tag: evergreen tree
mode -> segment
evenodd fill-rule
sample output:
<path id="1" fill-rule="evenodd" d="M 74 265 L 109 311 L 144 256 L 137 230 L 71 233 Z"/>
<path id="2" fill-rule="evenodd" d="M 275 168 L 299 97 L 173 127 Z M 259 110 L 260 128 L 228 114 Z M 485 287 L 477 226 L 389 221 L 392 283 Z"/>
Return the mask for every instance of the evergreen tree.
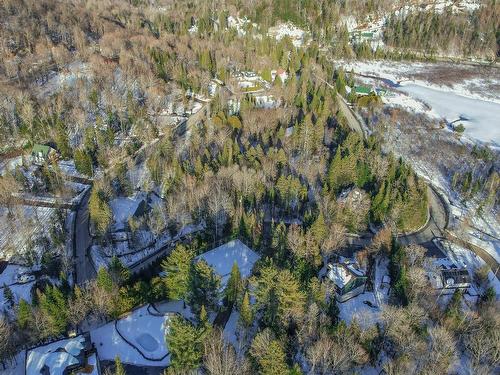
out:
<path id="1" fill-rule="evenodd" d="M 216 308 L 218 299 L 218 293 L 220 286 L 220 278 L 208 264 L 203 259 L 195 263 L 190 274 L 189 283 L 189 302 L 192 308 L 198 314 L 203 304 L 207 309 L 212 310 Z"/>
<path id="2" fill-rule="evenodd" d="M 117 256 L 113 256 L 110 263 L 109 268 L 109 274 L 114 284 L 120 286 L 124 284 L 128 280 L 130 276 L 130 270 L 126 267 L 125 267 Z"/>
<path id="3" fill-rule="evenodd" d="M 11 308 L 13 307 L 15 302 L 14 297 L 14 295 L 10 287 L 5 284 L 4 283 L 3 290 L 4 298 L 7 303 L 7 305 Z"/>
<path id="4" fill-rule="evenodd" d="M 234 304 L 237 300 L 242 288 L 242 281 L 240 272 L 238 266 L 236 262 L 234 262 L 231 271 L 229 280 L 225 289 L 225 295 L 228 305 Z"/>
<path id="5" fill-rule="evenodd" d="M 119 356 L 116 356 L 115 359 L 115 375 L 126 375 L 126 372 L 122 363 Z"/>
<path id="6" fill-rule="evenodd" d="M 244 327 L 248 327 L 252 325 L 253 319 L 253 314 L 249 299 L 249 295 L 247 291 L 245 291 L 242 301 L 240 309 L 240 320 L 242 324 Z"/>
<path id="7" fill-rule="evenodd" d="M 256 362 L 258 366 L 258 374 L 271 375 L 281 375 L 288 374 L 289 370 L 286 361 L 286 355 L 284 350 L 278 341 L 274 338 L 269 329 L 265 329 L 265 330 L 257 334 L 252 342 L 249 353 Z"/>
<path id="8" fill-rule="evenodd" d="M 203 336 L 199 330 L 181 317 L 176 316 L 170 320 L 170 325 L 166 335 L 166 340 L 171 356 L 170 367 L 177 373 L 186 373 L 199 367 L 203 353 Z"/>
<path id="9" fill-rule="evenodd" d="M 291 321 L 299 319 L 303 316 L 305 304 L 305 295 L 300 289 L 299 283 L 289 270 L 279 270 L 271 265 L 262 268 L 259 276 L 252 279 L 253 290 L 256 300 L 256 307 L 264 313 L 263 317 L 265 322 L 270 326 L 278 330 L 286 326 Z"/>
<path id="10" fill-rule="evenodd" d="M 93 163 L 91 155 L 84 150 L 76 150 L 74 154 L 74 158 L 75 166 L 77 171 L 88 176 L 92 176 L 93 172 Z"/>
<path id="11" fill-rule="evenodd" d="M 22 299 L 20 299 L 17 309 L 17 321 L 19 325 L 22 329 L 26 329 L 31 324 L 32 320 L 32 309 L 30 305 L 26 300 Z"/>
<path id="12" fill-rule="evenodd" d="M 164 280 L 166 286 L 168 298 L 173 299 L 185 299 L 187 295 L 189 288 L 191 269 L 194 256 L 193 252 L 182 245 L 177 245 L 170 255 L 161 263 L 162 268 L 165 273 Z"/>
<path id="13" fill-rule="evenodd" d="M 40 310 L 46 318 L 48 322 L 47 330 L 44 334 L 47 336 L 58 335 L 65 332 L 69 322 L 68 315 L 68 307 L 67 302 L 62 292 L 57 287 L 53 286 L 46 289 L 45 293 L 40 294 L 39 303 Z"/>
<path id="14" fill-rule="evenodd" d="M 105 200 L 103 195 L 95 186 L 92 190 L 89 201 L 89 211 L 90 217 L 92 221 L 96 226 L 98 233 L 103 234 L 105 233 L 108 227 L 111 222 L 112 215 L 111 210 L 108 204 Z"/>
<path id="15" fill-rule="evenodd" d="M 104 267 L 100 267 L 97 273 L 96 281 L 98 287 L 102 288 L 108 292 L 112 292 L 115 286 L 115 285 L 111 276 L 107 269 Z"/>

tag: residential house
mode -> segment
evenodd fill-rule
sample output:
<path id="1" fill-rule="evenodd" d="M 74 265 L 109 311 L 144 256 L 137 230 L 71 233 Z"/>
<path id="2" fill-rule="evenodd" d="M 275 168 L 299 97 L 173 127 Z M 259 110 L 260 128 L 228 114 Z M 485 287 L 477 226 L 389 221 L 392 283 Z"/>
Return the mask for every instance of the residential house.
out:
<path id="1" fill-rule="evenodd" d="M 452 294 L 456 288 L 465 289 L 473 294 L 477 294 L 472 285 L 472 279 L 468 270 L 464 267 L 458 266 L 448 258 L 442 258 L 434 260 L 434 262 L 426 267 L 427 278 L 433 288 L 437 290 L 442 294 Z"/>
<path id="2" fill-rule="evenodd" d="M 195 261 L 205 260 L 214 270 L 215 273 L 221 277 L 221 287 L 224 288 L 228 281 L 234 262 L 238 265 L 240 272 L 242 278 L 247 278 L 251 275 L 254 265 L 261 257 L 238 239 L 229 242 L 210 251 L 204 253 L 196 257 Z"/>
<path id="3" fill-rule="evenodd" d="M 332 264 L 328 264 L 328 269 L 326 277 L 334 284 L 337 302 L 344 302 L 364 292 L 367 279 L 364 271 L 360 269 L 355 261 L 340 256 L 338 262 Z"/>
<path id="4" fill-rule="evenodd" d="M 28 375 L 66 375 L 80 373 L 92 374 L 96 375 L 100 374 L 100 370 L 95 349 L 91 343 L 89 334 L 84 334 L 75 337 L 56 341 L 48 344 L 32 348 L 27 351 L 26 356 L 25 373 Z"/>
<path id="5" fill-rule="evenodd" d="M 271 77 L 273 82 L 275 81 L 276 77 L 279 77 L 282 83 L 283 81 L 283 83 L 288 79 L 288 75 L 287 73 L 284 69 L 280 68 L 276 69 L 278 70 L 272 70 L 271 73 Z"/>
<path id="6" fill-rule="evenodd" d="M 34 164 L 42 165 L 50 160 L 57 159 L 57 151 L 51 147 L 47 145 L 35 144 L 32 149 L 31 153 L 31 157 Z"/>
<path id="7" fill-rule="evenodd" d="M 471 278 L 469 273 L 467 269 L 461 268 L 453 268 L 451 269 L 443 269 L 441 272 L 441 277 L 442 283 L 444 288 L 449 288 L 453 289 L 462 288 L 469 288 L 471 285 Z"/>

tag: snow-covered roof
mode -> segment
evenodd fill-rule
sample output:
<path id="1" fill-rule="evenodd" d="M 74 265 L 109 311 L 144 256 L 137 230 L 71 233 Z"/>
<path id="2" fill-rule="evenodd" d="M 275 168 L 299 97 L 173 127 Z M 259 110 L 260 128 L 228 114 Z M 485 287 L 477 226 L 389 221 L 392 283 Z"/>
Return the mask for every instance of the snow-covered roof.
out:
<path id="1" fill-rule="evenodd" d="M 339 288 L 343 288 L 348 282 L 352 280 L 353 276 L 344 265 L 340 264 L 333 264 L 335 265 L 331 265 L 330 269 L 328 271 L 327 275 L 330 280 Z"/>
<path id="2" fill-rule="evenodd" d="M 42 374 L 42 369 L 47 366 L 51 375 L 62 375 L 65 369 L 72 365 L 79 364 L 80 360 L 77 358 L 81 353 L 85 346 L 85 337 L 82 335 L 74 338 L 62 340 L 32 349 L 27 353 L 26 370 L 26 374 L 33 375 Z"/>
<path id="3" fill-rule="evenodd" d="M 234 240 L 207 252 L 202 254 L 195 258 L 195 260 L 204 260 L 213 268 L 216 273 L 222 277 L 221 283 L 224 287 L 230 275 L 232 267 L 235 261 L 239 268 L 242 277 L 246 278 L 250 276 L 255 263 L 260 257 L 260 256 L 239 240 Z"/>

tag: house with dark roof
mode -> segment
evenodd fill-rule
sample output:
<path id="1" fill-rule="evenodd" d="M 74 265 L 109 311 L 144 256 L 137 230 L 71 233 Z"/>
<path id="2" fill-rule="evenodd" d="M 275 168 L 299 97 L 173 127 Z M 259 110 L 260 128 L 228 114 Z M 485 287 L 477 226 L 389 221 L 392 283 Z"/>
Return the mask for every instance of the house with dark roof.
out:
<path id="1" fill-rule="evenodd" d="M 461 268 L 452 268 L 450 269 L 443 269 L 441 272 L 441 276 L 442 284 L 444 288 L 449 288 L 453 289 L 460 288 L 469 288 L 471 285 L 471 278 L 469 273 L 467 269 Z"/>

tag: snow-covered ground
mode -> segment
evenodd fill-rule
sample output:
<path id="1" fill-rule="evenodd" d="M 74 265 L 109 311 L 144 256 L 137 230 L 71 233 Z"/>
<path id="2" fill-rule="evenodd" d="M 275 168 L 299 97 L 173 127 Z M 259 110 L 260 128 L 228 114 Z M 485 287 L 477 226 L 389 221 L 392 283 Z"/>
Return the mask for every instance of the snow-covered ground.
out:
<path id="1" fill-rule="evenodd" d="M 422 113 L 434 119 L 444 119 L 448 124 L 457 120 L 465 126 L 465 136 L 471 139 L 492 144 L 498 148 L 500 147 L 500 117 L 500 74 L 495 70 L 480 73 L 476 73 L 467 66 L 459 66 L 447 64 L 417 63 L 398 63 L 382 61 L 370 61 L 362 62 L 358 61 L 342 65 L 346 71 L 353 71 L 364 76 L 356 76 L 356 78 L 371 86 L 384 86 L 391 91 L 383 98 L 384 103 L 393 106 L 399 106 L 414 113 Z M 451 71 L 455 69 L 456 73 L 445 76 L 446 69 Z"/>
<path id="2" fill-rule="evenodd" d="M 115 327 L 115 322 L 111 322 L 101 327 L 91 331 L 91 339 L 95 346 L 99 355 L 100 360 L 108 360 L 113 361 L 118 355 L 122 362 L 136 365 L 151 366 L 168 366 L 169 362 L 168 351 L 165 340 L 165 335 L 168 324 L 169 316 L 153 316 L 147 310 L 147 305 L 132 312 L 129 316 L 117 321 L 117 326 L 121 333 L 127 340 L 137 347 L 137 349 L 128 344 L 118 333 Z M 146 360 L 145 356 L 151 358 Z"/>
<path id="3" fill-rule="evenodd" d="M 204 259 L 214 270 L 221 278 L 221 286 L 224 287 L 228 281 L 233 264 L 236 262 L 239 268 L 242 278 L 248 278 L 251 274 L 254 264 L 260 257 L 260 256 L 239 240 L 233 240 L 221 246 L 200 255 L 196 258 L 197 260 Z"/>
<path id="4" fill-rule="evenodd" d="M 240 337 L 238 330 L 239 321 L 240 313 L 234 308 L 225 326 L 223 331 L 224 337 L 227 342 L 232 344 L 236 349 L 240 347 Z"/>
<path id="5" fill-rule="evenodd" d="M 15 206 L 12 210 L 15 215 L 9 216 L 8 209 L 4 207 L 0 207 L 0 257 L 9 260 L 17 254 L 21 254 L 26 252 L 29 242 L 37 236 L 43 234 L 48 235 L 50 227 L 51 220 L 56 211 L 54 208 L 27 206 Z"/>
<path id="6" fill-rule="evenodd" d="M 169 325 L 169 321 L 173 314 L 177 313 L 189 319 L 194 318 L 189 308 L 184 309 L 182 301 L 170 301 L 156 305 L 156 309 L 152 306 L 146 305 L 134 310 L 127 316 L 117 321 L 109 323 L 91 331 L 91 339 L 97 350 L 100 360 L 108 360 L 113 361 L 118 355 L 122 362 L 142 366 L 167 367 L 170 361 L 167 344 L 165 338 Z M 117 328 L 125 340 L 118 334 Z"/>
<path id="7" fill-rule="evenodd" d="M 135 249 L 130 248 L 128 242 L 119 242 L 111 246 L 104 248 L 98 245 L 93 245 L 90 250 L 90 256 L 96 269 L 103 267 L 107 268 L 113 256 L 118 256 L 121 262 L 128 267 L 133 267 L 142 260 L 160 251 L 171 243 L 175 243 L 182 237 L 195 233 L 204 229 L 206 224 L 201 223 L 199 224 L 190 224 L 185 226 L 172 238 L 168 232 L 161 233 L 162 234 L 149 243 L 145 245 L 146 247 Z M 147 232 L 148 233 L 143 233 L 145 238 L 150 239 L 153 233 Z"/>
<path id="8" fill-rule="evenodd" d="M 88 365 L 92 366 L 92 372 L 89 373 L 89 375 L 99 375 L 99 369 L 97 361 L 97 356 L 95 353 L 88 358 Z"/>
<path id="9" fill-rule="evenodd" d="M 25 350 L 21 350 L 13 359 L 12 361 L 8 361 L 6 364 L 6 368 L 4 370 L 0 365 L 0 375 L 27 375 L 25 371 L 25 362 L 26 354 L 25 356 L 26 351 Z"/>
<path id="10" fill-rule="evenodd" d="M 31 281 L 27 283 L 18 283 L 17 276 L 23 273 L 29 272 L 31 270 L 29 268 L 13 264 L 9 264 L 6 268 L 0 275 L 0 311 L 8 311 L 8 307 L 7 302 L 5 298 L 5 286 L 8 286 L 12 292 L 14 296 L 14 303 L 18 304 L 21 299 L 23 299 L 28 302 L 31 302 L 31 291 L 35 282 L 36 281 Z"/>
<path id="11" fill-rule="evenodd" d="M 35 93 L 39 98 L 47 97 L 56 93 L 64 87 L 73 87 L 79 79 L 88 80 L 92 78 L 92 72 L 88 65 L 79 61 L 76 61 L 69 64 L 60 72 L 52 72 L 46 82 L 41 82 L 40 86 L 36 88 Z"/>
<path id="12" fill-rule="evenodd" d="M 483 100 L 470 98 L 453 93 L 417 84 L 404 84 L 397 89 L 416 99 L 429 105 L 431 109 L 424 112 L 433 117 L 446 119 L 446 122 L 450 123 L 459 120 L 457 123 L 462 123 L 465 127 L 465 135 L 471 138 L 500 147 L 500 104 Z"/>
<path id="13" fill-rule="evenodd" d="M 407 14 L 411 12 L 424 11 L 433 11 L 437 13 L 442 13 L 449 10 L 454 14 L 462 12 L 471 12 L 478 9 L 481 5 L 481 0 L 438 0 L 436 1 L 424 1 L 419 4 L 411 4 L 405 5 L 395 12 L 396 15 L 400 15 Z"/>
<path id="14" fill-rule="evenodd" d="M 379 306 L 374 293 L 370 292 L 365 292 L 343 303 L 337 303 L 340 311 L 339 318 L 349 324 L 355 319 L 364 328 L 371 327 L 380 321 L 383 306 Z M 375 307 L 371 307 L 363 302 L 368 301 Z"/>
<path id="15" fill-rule="evenodd" d="M 306 41 L 307 33 L 290 22 L 282 24 L 280 24 L 273 27 L 269 28 L 268 35 L 274 38 L 279 41 L 285 37 L 289 37 L 295 47 L 301 47 Z"/>
<path id="16" fill-rule="evenodd" d="M 340 61 L 335 64 L 340 66 L 347 72 L 353 71 L 358 74 L 366 75 L 385 80 L 388 85 L 402 84 L 408 82 L 442 91 L 454 93 L 461 96 L 488 101 L 500 104 L 500 91 L 497 86 L 500 85 L 500 73 L 497 69 L 484 67 L 480 68 L 472 66 L 447 63 L 407 62 L 383 61 Z"/>

